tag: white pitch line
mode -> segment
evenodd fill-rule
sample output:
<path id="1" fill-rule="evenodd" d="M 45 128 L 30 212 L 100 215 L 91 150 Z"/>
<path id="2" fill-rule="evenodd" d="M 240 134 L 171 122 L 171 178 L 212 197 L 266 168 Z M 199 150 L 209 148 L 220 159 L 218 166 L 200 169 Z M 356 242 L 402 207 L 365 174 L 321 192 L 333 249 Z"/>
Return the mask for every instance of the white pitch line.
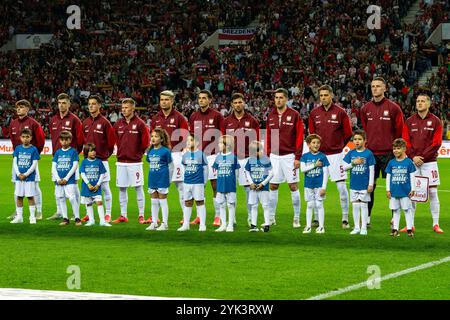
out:
<path id="1" fill-rule="evenodd" d="M 430 262 L 414 267 L 410 268 L 394 273 L 389 274 L 384 276 L 380 278 L 380 283 L 383 281 L 399 277 L 416 271 L 425 269 L 433 267 L 443 263 L 450 262 L 450 256 L 444 258 Z M 343 288 L 308 298 L 307 300 L 320 300 L 325 299 L 345 293 L 367 287 L 368 283 L 365 281 L 360 283 Z"/>
<path id="2" fill-rule="evenodd" d="M 0 300 L 197 300 L 197 298 L 162 297 L 152 296 L 120 295 L 122 294 L 108 294 L 84 292 L 72 291 L 59 291 L 37 290 L 26 289 L 6 288 L 0 288 Z"/>

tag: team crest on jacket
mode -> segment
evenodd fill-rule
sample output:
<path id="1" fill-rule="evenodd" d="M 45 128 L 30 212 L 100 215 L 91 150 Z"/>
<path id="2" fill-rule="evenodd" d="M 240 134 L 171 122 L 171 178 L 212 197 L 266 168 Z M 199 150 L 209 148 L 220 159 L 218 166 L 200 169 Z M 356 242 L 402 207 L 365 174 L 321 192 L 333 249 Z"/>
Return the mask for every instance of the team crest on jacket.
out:
<path id="1" fill-rule="evenodd" d="M 286 120 L 287 118 L 287 121 L 291 121 L 292 117 L 291 116 L 287 116 Z"/>
<path id="2" fill-rule="evenodd" d="M 337 115 L 336 114 L 332 114 L 331 117 L 334 121 L 335 120 L 337 119 Z"/>
<path id="3" fill-rule="evenodd" d="M 249 121 L 245 121 L 245 125 L 244 123 L 245 127 L 249 127 L 250 126 L 250 122 Z"/>
<path id="4" fill-rule="evenodd" d="M 209 119 L 209 124 L 213 124 L 214 120 L 215 119 Z"/>
<path id="5" fill-rule="evenodd" d="M 432 121 L 427 121 L 427 126 L 431 126 L 432 125 Z"/>
<path id="6" fill-rule="evenodd" d="M 173 124 L 175 120 L 174 118 L 171 118 L 170 121 L 171 124 Z"/>
<path id="7" fill-rule="evenodd" d="M 101 124 L 97 124 L 97 129 L 101 129 Z"/>
<path id="8" fill-rule="evenodd" d="M 137 127 L 137 125 L 135 124 L 134 125 L 133 123 L 132 128 L 134 131 Z"/>
<path id="9" fill-rule="evenodd" d="M 68 126 L 70 125 L 70 121 L 66 121 L 65 125 L 66 123 L 66 126 Z"/>
<path id="10" fill-rule="evenodd" d="M 385 115 L 383 116 L 389 116 L 389 111 L 387 110 L 385 110 L 383 114 Z"/>

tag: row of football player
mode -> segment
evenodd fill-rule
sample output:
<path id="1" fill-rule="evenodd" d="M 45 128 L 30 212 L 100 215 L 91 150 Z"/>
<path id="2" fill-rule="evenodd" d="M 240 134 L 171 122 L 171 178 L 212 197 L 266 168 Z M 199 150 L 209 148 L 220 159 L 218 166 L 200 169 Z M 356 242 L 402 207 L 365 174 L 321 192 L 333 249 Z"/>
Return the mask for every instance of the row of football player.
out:
<path id="1" fill-rule="evenodd" d="M 150 225 L 146 230 L 168 231 L 168 209 L 167 198 L 173 167 L 169 137 L 164 129 L 156 128 L 151 133 L 151 145 L 145 158 L 149 164 L 148 189 L 152 199 Z M 354 230 L 350 233 L 367 235 L 368 208 L 367 204 L 373 191 L 375 159 L 371 151 L 365 148 L 365 131 L 359 130 L 354 133 L 353 140 L 355 147 L 344 158 L 344 170 L 350 170 L 350 195 L 353 206 Z M 393 144 L 394 159 L 389 162 L 385 170 L 387 174 L 386 185 L 390 206 L 393 211 L 392 231 L 390 235 L 397 236 L 399 231 L 400 209 L 404 210 L 407 225 L 406 230 L 409 236 L 413 236 L 413 227 L 414 205 L 410 198 L 414 195 L 414 164 L 406 155 L 406 142 L 402 139 L 396 139 Z M 324 208 L 323 204 L 326 194 L 329 161 L 320 151 L 321 137 L 313 133 L 307 137 L 306 141 L 310 151 L 301 156 L 301 170 L 305 175 L 304 194 L 307 204 L 305 233 L 311 233 L 313 211 L 318 225 L 315 233 L 324 233 Z M 185 202 L 182 225 L 177 231 L 185 231 L 189 230 L 193 204 L 195 200 L 197 211 L 197 217 L 193 223 L 200 223 L 199 231 L 206 231 L 206 215 L 204 189 L 207 179 L 208 162 L 204 153 L 198 149 L 199 140 L 194 136 L 190 136 L 182 160 L 184 171 L 184 183 L 183 198 Z M 62 210 L 63 220 L 60 225 L 69 225 L 66 203 L 67 198 L 71 203 L 76 225 L 81 225 L 82 221 L 79 216 L 80 199 L 77 182 L 79 154 L 70 145 L 72 137 L 69 131 L 63 131 L 60 135 L 61 149 L 57 150 L 52 159 L 52 176 L 55 183 L 55 196 Z M 237 157 L 233 153 L 233 137 L 224 134 L 219 141 L 220 151 L 212 167 L 217 171 L 217 200 L 220 205 L 220 226 L 216 231 L 234 232 L 236 197 L 236 183 L 240 167 Z M 267 232 L 270 226 L 268 185 L 273 175 L 270 159 L 263 154 L 263 148 L 260 142 L 254 140 L 250 146 L 251 156 L 245 164 L 245 173 L 250 185 L 250 192 L 248 202 L 250 208 L 248 218 L 251 232 L 260 231 L 257 226 L 258 202 L 262 205 L 264 213 L 264 224 L 261 230 Z M 14 152 L 15 194 L 17 198 L 17 215 L 11 223 L 23 223 L 23 197 L 29 198 L 30 216 L 30 223 L 36 223 L 34 197 L 36 193 L 37 162 L 40 158 L 37 149 L 30 144 L 32 136 L 30 129 L 24 129 L 21 133 L 22 144 Z M 95 144 L 86 144 L 83 151 L 85 158 L 78 169 L 82 179 L 81 190 L 81 203 L 86 205 L 87 214 L 84 219 L 89 227 L 94 224 L 93 204 L 96 204 L 101 226 L 109 226 L 110 217 L 104 215 L 101 186 L 109 172 L 102 161 L 96 157 Z M 158 226 L 159 207 L 162 211 L 162 223 Z M 297 221 L 293 226 L 299 229 L 301 221 Z M 228 220 L 225 212 L 228 206 Z M 118 219 L 112 222 L 123 222 Z"/>

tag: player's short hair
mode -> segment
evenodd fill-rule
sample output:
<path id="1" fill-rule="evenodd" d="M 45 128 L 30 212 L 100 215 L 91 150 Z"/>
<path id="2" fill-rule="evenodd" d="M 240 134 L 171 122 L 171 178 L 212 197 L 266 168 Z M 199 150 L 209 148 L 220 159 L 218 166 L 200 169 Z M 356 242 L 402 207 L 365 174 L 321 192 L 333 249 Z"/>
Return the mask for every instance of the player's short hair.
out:
<path id="1" fill-rule="evenodd" d="M 170 149 L 171 147 L 171 143 L 170 138 L 168 133 L 165 129 L 158 127 L 156 128 L 154 128 L 151 133 L 155 132 L 156 133 L 160 136 L 161 140 L 161 145 Z M 150 148 L 151 149 L 155 146 L 151 145 Z"/>
<path id="2" fill-rule="evenodd" d="M 20 136 L 25 135 L 33 136 L 33 134 L 31 130 L 32 129 L 27 128 L 23 128 L 20 133 Z"/>
<path id="3" fill-rule="evenodd" d="M 288 91 L 284 88 L 278 88 L 275 90 L 275 94 L 278 93 L 282 93 L 287 99 L 288 95 Z"/>
<path id="4" fill-rule="evenodd" d="M 212 99 L 213 96 L 211 91 L 206 89 L 203 89 L 199 91 L 198 96 L 203 93 L 204 94 L 206 94 L 210 100 L 211 99 Z"/>
<path id="5" fill-rule="evenodd" d="M 102 102 L 103 102 L 101 97 L 98 95 L 93 94 L 95 95 L 91 95 L 88 97 L 88 101 L 92 99 L 96 100 L 98 104 L 102 104 Z"/>
<path id="6" fill-rule="evenodd" d="M 240 93 L 233 93 L 231 97 L 231 101 L 233 101 L 237 99 L 240 99 L 244 100 L 244 95 Z"/>
<path id="7" fill-rule="evenodd" d="M 384 83 L 386 86 L 386 81 L 383 77 L 379 76 L 375 77 L 372 79 L 372 83 L 374 81 L 380 81 Z"/>
<path id="8" fill-rule="evenodd" d="M 431 102 L 431 97 L 429 93 L 427 92 L 419 92 L 416 97 L 416 100 L 419 96 L 423 96 L 426 97 L 429 102 Z"/>
<path id="9" fill-rule="evenodd" d="M 161 92 L 160 95 L 161 96 L 167 96 L 172 98 L 173 100 L 175 96 L 175 95 L 173 91 L 169 90 L 165 90 Z"/>
<path id="10" fill-rule="evenodd" d="M 60 140 L 72 140 L 72 133 L 70 131 L 64 130 L 60 132 L 59 137 Z"/>
<path id="11" fill-rule="evenodd" d="M 366 139 L 366 132 L 364 130 L 358 129 L 359 130 L 355 130 L 353 134 L 353 135 L 352 139 L 355 135 L 357 135 L 361 136 L 365 141 Z"/>
<path id="12" fill-rule="evenodd" d="M 88 153 L 94 150 L 96 150 L 96 148 L 95 144 L 91 143 L 86 143 L 83 147 L 83 152 L 84 158 L 88 158 Z"/>
<path id="13" fill-rule="evenodd" d="M 407 146 L 407 145 L 406 141 L 402 138 L 398 138 L 394 140 L 392 145 L 394 149 L 395 148 L 406 148 Z"/>
<path id="14" fill-rule="evenodd" d="M 130 104 L 134 106 L 136 106 L 136 101 L 134 99 L 130 98 L 126 98 L 122 99 L 121 103 L 124 104 Z"/>
<path id="15" fill-rule="evenodd" d="M 16 107 L 22 106 L 26 107 L 30 109 L 31 108 L 31 104 L 28 100 L 24 99 L 17 101 L 15 104 Z"/>
<path id="16" fill-rule="evenodd" d="M 318 139 L 321 143 L 322 139 L 318 134 L 311 134 L 307 136 L 306 139 L 306 143 L 309 144 L 315 139 Z"/>
<path id="17" fill-rule="evenodd" d="M 70 98 L 68 94 L 64 93 L 62 93 L 57 96 L 57 101 L 62 100 L 68 100 L 70 103 Z"/>
<path id="18" fill-rule="evenodd" d="M 234 137 L 230 135 L 222 135 L 220 138 L 225 146 L 227 150 L 233 150 L 234 148 Z"/>
<path id="19" fill-rule="evenodd" d="M 318 90 L 319 92 L 325 90 L 332 94 L 333 94 L 333 90 L 331 86 L 329 85 L 324 85 L 320 86 Z"/>

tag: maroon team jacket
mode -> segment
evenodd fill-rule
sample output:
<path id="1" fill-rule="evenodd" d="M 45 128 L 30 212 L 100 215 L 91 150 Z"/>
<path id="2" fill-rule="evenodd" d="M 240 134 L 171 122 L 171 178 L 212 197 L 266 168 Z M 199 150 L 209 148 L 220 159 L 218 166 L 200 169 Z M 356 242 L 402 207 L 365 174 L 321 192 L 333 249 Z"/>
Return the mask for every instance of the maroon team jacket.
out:
<path id="1" fill-rule="evenodd" d="M 403 129 L 403 133 L 402 137 L 407 141 L 407 154 L 411 159 L 416 156 L 420 156 L 424 157 L 424 162 L 435 162 L 437 158 L 439 149 L 442 143 L 442 136 L 443 130 L 441 120 L 429 111 L 423 120 L 417 113 L 408 118 Z"/>
<path id="2" fill-rule="evenodd" d="M 143 155 L 150 144 L 150 137 L 149 130 L 144 122 L 137 116 L 135 115 L 131 118 L 129 123 L 126 122 L 125 118 L 121 118 L 115 123 L 114 128 L 117 144 L 117 161 L 127 163 L 137 163 L 142 162 Z"/>
<path id="3" fill-rule="evenodd" d="M 17 146 L 22 144 L 20 137 L 21 130 L 27 128 L 31 130 L 33 135 L 31 142 L 31 144 L 37 148 L 40 154 L 44 148 L 45 142 L 45 137 L 44 132 L 40 124 L 34 119 L 28 116 L 26 116 L 21 119 L 17 118 L 11 121 L 10 126 L 10 139 L 14 150 Z"/>
<path id="4" fill-rule="evenodd" d="M 206 131 L 210 129 L 215 129 L 220 130 L 221 133 L 224 134 L 224 119 L 221 113 L 209 107 L 204 113 L 200 110 L 195 112 L 190 116 L 189 123 L 190 134 L 198 134 L 198 132 L 202 131 L 202 134 L 200 148 L 207 156 L 215 153 L 219 150 L 216 150 L 218 145 L 218 137 L 212 138 L 215 136 L 210 134 Z"/>
<path id="5" fill-rule="evenodd" d="M 245 137 L 245 142 L 243 139 L 242 143 L 244 143 L 244 148 L 238 148 L 242 146 L 239 142 L 235 141 L 235 153 L 239 159 L 241 159 L 249 157 L 249 147 L 250 143 L 254 140 L 259 140 L 259 123 L 249 112 L 245 112 L 243 117 L 241 119 L 237 119 L 233 111 L 224 121 L 224 126 L 226 134 L 234 136 L 236 141 L 240 137 Z M 251 133 L 249 132 L 254 131 Z"/>
<path id="6" fill-rule="evenodd" d="M 52 153 L 54 154 L 61 146 L 59 140 L 59 135 L 61 131 L 66 130 L 72 132 L 72 138 L 71 147 L 75 148 L 79 153 L 82 151 L 84 142 L 84 137 L 81 120 L 75 115 L 71 112 L 69 112 L 62 119 L 59 112 L 51 118 L 49 127 L 51 136 L 52 144 Z"/>
<path id="7" fill-rule="evenodd" d="M 99 114 L 98 116 L 94 118 L 90 116 L 83 121 L 83 127 L 85 138 L 86 143 L 91 143 L 95 144 L 97 157 L 103 161 L 106 161 L 112 154 L 114 150 L 115 140 L 115 135 L 114 130 L 111 124 L 103 115 Z"/>
<path id="8" fill-rule="evenodd" d="M 161 110 L 152 118 L 151 125 L 151 130 L 157 128 L 161 128 L 166 130 L 169 135 L 172 149 L 173 152 L 181 152 L 186 146 L 186 138 L 189 133 L 188 128 L 188 123 L 185 117 L 181 113 L 174 109 L 172 109 L 167 118 Z M 178 131 L 174 133 L 175 129 L 183 129 Z"/>

